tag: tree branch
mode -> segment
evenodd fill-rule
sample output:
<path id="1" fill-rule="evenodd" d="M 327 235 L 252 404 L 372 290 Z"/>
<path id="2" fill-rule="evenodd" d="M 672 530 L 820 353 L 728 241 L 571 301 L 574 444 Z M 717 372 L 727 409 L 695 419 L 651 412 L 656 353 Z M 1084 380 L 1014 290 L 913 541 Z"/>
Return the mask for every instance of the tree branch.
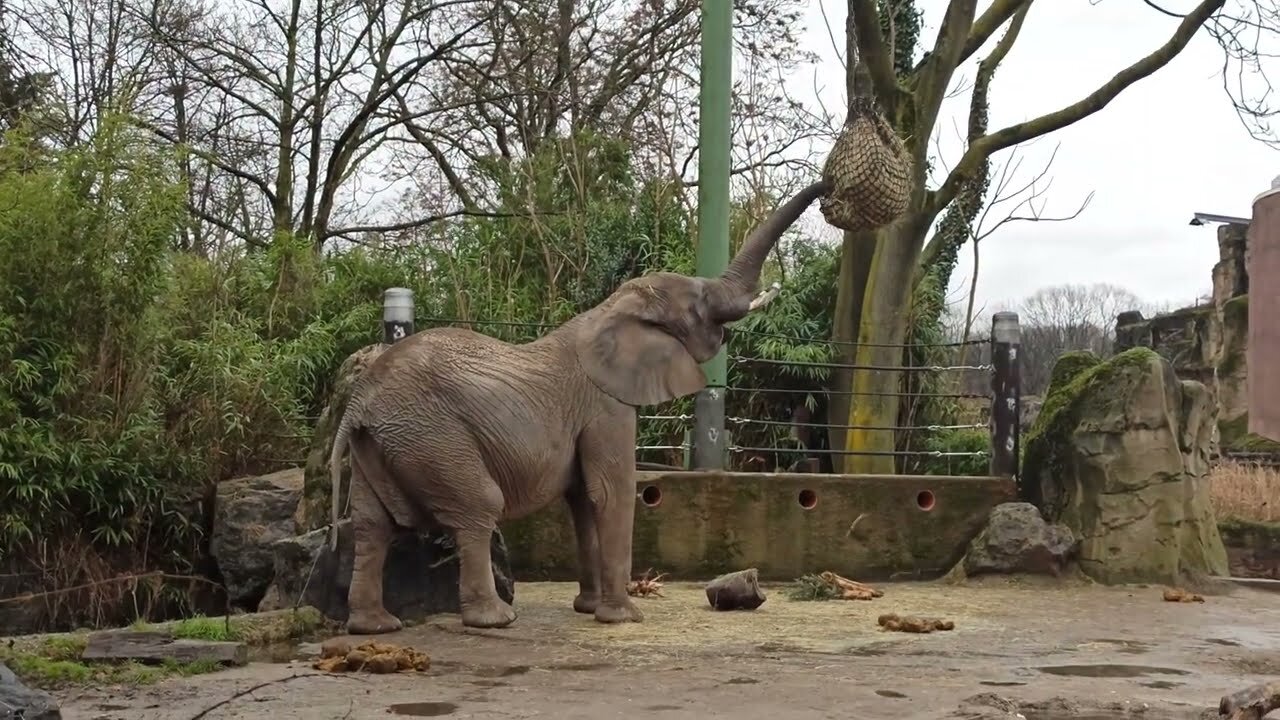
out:
<path id="1" fill-rule="evenodd" d="M 918 117 L 926 120 L 923 126 L 932 127 L 952 76 L 958 65 L 976 10 L 977 0 L 950 0 L 939 30 L 933 50 L 926 56 L 917 75 L 918 80 L 916 96 Z"/>
<path id="2" fill-rule="evenodd" d="M 880 28 L 880 23 L 875 0 L 849 0 L 847 24 L 853 26 L 847 28 L 855 36 L 859 56 L 858 60 L 864 63 L 870 74 L 875 92 L 884 108 L 891 107 L 898 93 L 898 85 L 893 65 L 893 60 Z M 854 59 L 850 57 L 849 62 L 854 65 Z"/>
<path id="3" fill-rule="evenodd" d="M 1033 0 L 995 0 L 973 24 L 960 54 L 959 63 L 963 63 L 981 48 L 997 30 L 1013 17 L 1016 12 L 1025 6 L 1030 5 Z"/>
<path id="4" fill-rule="evenodd" d="M 982 162 L 994 153 L 1020 143 L 1048 134 L 1077 122 L 1101 110 L 1126 89 L 1164 67 L 1187 46 L 1197 30 L 1224 6 L 1225 0 L 1203 0 L 1200 4 L 1185 17 L 1168 41 L 1155 51 L 1122 70 L 1100 88 L 1078 102 L 1046 115 L 1008 127 L 978 139 L 973 142 L 939 189 L 930 193 L 929 203 L 936 211 L 946 206 L 954 197 L 961 184 L 978 170 Z"/>

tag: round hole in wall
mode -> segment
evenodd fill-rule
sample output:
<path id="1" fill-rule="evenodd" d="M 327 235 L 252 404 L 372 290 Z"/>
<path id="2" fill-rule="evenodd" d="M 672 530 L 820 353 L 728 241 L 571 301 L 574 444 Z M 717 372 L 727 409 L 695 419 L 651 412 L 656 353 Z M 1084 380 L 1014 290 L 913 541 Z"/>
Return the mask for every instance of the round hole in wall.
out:
<path id="1" fill-rule="evenodd" d="M 923 511 L 929 511 L 933 509 L 936 503 L 936 499 L 934 493 L 929 490 L 921 490 L 916 497 L 916 502 L 919 509 Z"/>
<path id="2" fill-rule="evenodd" d="M 660 504 L 662 495 L 660 488 L 655 485 L 647 485 L 641 492 L 641 499 L 644 504 L 649 507 L 655 507 Z"/>
<path id="3" fill-rule="evenodd" d="M 817 505 L 817 497 L 815 491 L 808 489 L 802 489 L 799 493 L 797 499 L 799 506 L 806 510 L 811 510 Z"/>

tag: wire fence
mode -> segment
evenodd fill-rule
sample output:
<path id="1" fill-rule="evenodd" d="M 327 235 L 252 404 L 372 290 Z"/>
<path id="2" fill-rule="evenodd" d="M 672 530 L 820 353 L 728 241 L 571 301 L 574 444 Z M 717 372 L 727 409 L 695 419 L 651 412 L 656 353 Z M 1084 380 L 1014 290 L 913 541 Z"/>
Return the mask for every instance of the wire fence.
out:
<path id="1" fill-rule="evenodd" d="M 727 332 L 728 383 L 725 388 L 725 426 L 729 470 L 832 472 L 842 458 L 854 456 L 892 457 L 898 471 L 986 476 L 992 452 L 991 424 L 992 374 L 995 368 L 990 359 L 990 337 L 934 343 L 868 344 L 737 328 Z M 639 409 L 636 456 L 643 467 L 687 468 L 693 449 L 694 426 L 693 397 Z M 539 322 L 417 317 L 417 329 L 446 326 L 466 327 L 511 341 L 528 341 L 559 325 Z M 831 412 L 867 398 L 892 399 L 900 408 L 893 423 L 873 424 L 852 422 Z M 895 391 L 831 388 L 836 373 L 857 372 L 898 374 Z M 899 364 L 871 364 L 850 360 L 862 348 L 896 349 L 904 361 Z M 843 436 L 850 431 L 877 438 L 872 449 L 844 449 Z M 923 354 L 931 361 L 913 364 L 906 361 Z"/>

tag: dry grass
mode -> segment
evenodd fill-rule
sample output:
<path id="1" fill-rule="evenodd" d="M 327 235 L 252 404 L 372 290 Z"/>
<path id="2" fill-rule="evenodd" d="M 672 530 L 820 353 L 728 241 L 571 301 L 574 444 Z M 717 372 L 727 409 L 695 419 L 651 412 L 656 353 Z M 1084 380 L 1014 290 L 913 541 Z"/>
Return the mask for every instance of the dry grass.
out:
<path id="1" fill-rule="evenodd" d="M 1247 520 L 1265 522 L 1280 522 L 1280 468 L 1267 467 L 1237 462 L 1225 462 L 1213 468 L 1210 474 L 1210 491 L 1216 514 L 1219 519 L 1231 517 Z"/>
<path id="2" fill-rule="evenodd" d="M 712 655 L 787 652 L 848 653 L 873 652 L 920 643 L 971 642 L 1001 631 L 1010 614 L 1024 613 L 1030 589 L 1009 581 L 998 581 L 999 590 L 932 583 L 884 584 L 884 596 L 870 601 L 836 600 L 814 602 L 787 598 L 785 584 L 761 584 L 769 599 L 756 611 L 711 611 L 702 583 L 678 582 L 664 583 L 663 598 L 637 598 L 635 602 L 645 614 L 645 622 L 601 626 L 588 615 L 575 614 L 569 605 L 577 589 L 574 583 L 527 583 L 519 586 L 517 604 L 521 616 L 515 625 L 499 631 L 465 630 L 466 634 L 490 635 L 507 639 L 525 639 L 550 648 L 557 641 L 613 656 L 618 661 L 642 663 L 660 656 L 670 659 Z M 887 613 L 941 618 L 956 623 L 953 633 L 919 635 L 887 631 L 878 625 L 878 616 Z M 1099 594 L 1097 589 L 1057 583 L 1054 599 L 1084 598 Z M 457 626 L 456 615 L 431 617 L 426 623 L 445 629 Z M 1160 603 L 1158 590 L 1149 597 Z"/>

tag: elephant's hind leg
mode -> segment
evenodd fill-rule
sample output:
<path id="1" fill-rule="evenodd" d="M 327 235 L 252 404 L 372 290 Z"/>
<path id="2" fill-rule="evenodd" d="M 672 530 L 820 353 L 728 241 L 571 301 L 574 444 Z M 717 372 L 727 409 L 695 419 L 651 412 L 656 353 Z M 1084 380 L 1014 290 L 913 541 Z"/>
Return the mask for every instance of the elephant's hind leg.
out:
<path id="1" fill-rule="evenodd" d="M 586 614 L 594 614 L 600 602 L 600 554 L 595 511 L 583 483 L 579 480 L 565 496 L 570 508 L 576 536 L 579 570 L 579 592 L 573 602 L 573 607 L 576 612 Z"/>
<path id="2" fill-rule="evenodd" d="M 439 524 L 453 532 L 459 555 L 459 601 L 463 626 L 481 628 L 500 628 L 510 625 L 517 617 L 514 608 L 499 597 L 496 590 L 491 557 L 491 539 L 505 508 L 505 499 L 500 488 L 487 471 L 478 453 L 471 447 L 458 447 L 449 452 L 450 462 L 446 468 L 433 462 L 420 469 L 430 480 L 416 486 L 421 503 L 428 507 Z"/>
<path id="3" fill-rule="evenodd" d="M 348 596 L 349 614 L 346 626 L 349 634 L 378 634 L 400 630 L 402 622 L 386 610 L 383 600 L 383 573 L 388 547 L 392 537 L 393 520 L 370 486 L 371 482 L 388 482 L 386 470 L 375 447 L 371 447 L 367 438 L 359 435 L 351 443 L 351 515 L 354 540 L 354 555 L 352 576 Z"/>

